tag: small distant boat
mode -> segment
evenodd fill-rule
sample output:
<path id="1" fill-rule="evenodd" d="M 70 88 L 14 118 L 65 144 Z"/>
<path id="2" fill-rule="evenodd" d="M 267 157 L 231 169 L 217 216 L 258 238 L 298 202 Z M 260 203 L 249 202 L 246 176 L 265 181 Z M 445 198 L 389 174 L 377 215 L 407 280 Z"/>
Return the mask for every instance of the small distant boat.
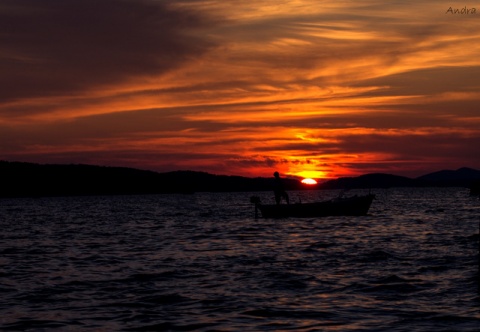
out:
<path id="1" fill-rule="evenodd" d="M 478 181 L 476 182 L 471 184 L 470 189 L 470 195 L 475 196 L 476 196 L 480 195 L 480 181 Z"/>
<path id="2" fill-rule="evenodd" d="M 289 217 L 306 218 L 310 218 L 332 216 L 362 216 L 367 214 L 375 196 L 374 194 L 362 195 L 364 196 L 339 197 L 331 200 L 309 203 L 281 204 L 261 204 L 259 197 L 251 197 L 251 202 L 255 204 L 256 214 L 257 217 L 257 209 L 260 211 L 263 218 L 284 218 Z"/>

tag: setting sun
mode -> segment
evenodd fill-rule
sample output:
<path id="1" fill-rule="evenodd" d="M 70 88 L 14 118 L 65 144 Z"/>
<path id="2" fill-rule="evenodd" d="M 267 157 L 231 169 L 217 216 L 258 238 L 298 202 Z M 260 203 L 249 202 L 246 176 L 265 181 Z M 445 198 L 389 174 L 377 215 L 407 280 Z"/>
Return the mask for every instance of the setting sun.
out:
<path id="1" fill-rule="evenodd" d="M 317 184 L 317 181 L 313 179 L 309 178 L 306 178 L 301 181 L 304 184 L 310 185 L 314 185 Z"/>

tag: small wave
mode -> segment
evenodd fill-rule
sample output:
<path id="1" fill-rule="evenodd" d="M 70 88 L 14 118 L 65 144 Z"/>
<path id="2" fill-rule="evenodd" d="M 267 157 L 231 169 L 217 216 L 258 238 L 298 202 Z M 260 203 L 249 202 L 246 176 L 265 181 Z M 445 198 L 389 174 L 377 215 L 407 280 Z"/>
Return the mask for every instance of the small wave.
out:
<path id="1" fill-rule="evenodd" d="M 193 301 L 192 299 L 175 293 L 170 293 L 172 294 L 165 294 L 153 295 L 140 298 L 140 302 L 155 305 L 175 304 Z"/>
<path id="2" fill-rule="evenodd" d="M 330 248 L 336 246 L 336 244 L 334 243 L 322 242 L 318 242 L 313 244 L 312 244 L 305 249 L 306 252 L 311 251 L 316 251 L 319 249 L 323 249 Z"/>
<path id="3" fill-rule="evenodd" d="M 480 324 L 480 318 L 470 317 L 461 315 L 447 314 L 437 312 L 419 311 L 403 311 L 398 313 L 399 317 L 402 317 L 394 324 L 397 326 L 422 326 L 427 327 L 422 330 L 429 331 L 434 329 L 429 327 L 435 326 L 441 326 L 443 327 L 442 331 L 478 331 L 478 324 Z"/>
<path id="4" fill-rule="evenodd" d="M 73 321 L 63 322 L 51 320 L 31 319 L 20 319 L 19 321 L 3 325 L 1 329 L 10 330 L 27 331 L 34 330 L 38 330 L 60 328 L 65 327 L 70 329 L 74 326 L 82 326 L 83 324 L 79 322 Z"/>
<path id="5" fill-rule="evenodd" d="M 384 250 L 374 250 L 359 256 L 356 261 L 365 263 L 374 262 L 378 262 L 392 260 L 402 260 L 402 258 L 396 255 Z"/>
<path id="6" fill-rule="evenodd" d="M 383 277 L 376 281 L 376 283 L 381 284 L 404 283 L 418 282 L 421 280 L 415 279 L 408 279 L 400 277 L 396 275 L 390 275 L 392 276 Z"/>
<path id="7" fill-rule="evenodd" d="M 362 291 L 368 293 L 372 292 L 382 294 L 392 293 L 399 294 L 403 294 L 407 293 L 408 294 L 418 292 L 424 289 L 415 285 L 403 283 L 399 283 L 397 284 L 384 284 L 366 287 L 367 288 L 362 289 Z"/>
<path id="8" fill-rule="evenodd" d="M 381 296 L 389 296 L 393 295 L 396 296 L 405 295 L 418 292 L 421 292 L 436 286 L 436 284 L 428 282 L 425 282 L 419 279 L 409 279 L 400 277 L 396 275 L 392 275 L 384 277 L 378 279 L 362 283 L 355 282 L 343 289 L 343 291 L 350 293 L 375 293 Z"/>
<path id="9" fill-rule="evenodd" d="M 124 331 L 192 331 L 210 328 L 217 325 L 212 323 L 198 323 L 182 325 L 180 324 L 176 324 L 169 322 L 160 323 L 156 324 L 140 326 L 128 328 L 124 329 Z M 215 330 L 209 329 L 211 332 Z"/>
<path id="10" fill-rule="evenodd" d="M 278 317 L 288 319 L 288 318 L 309 319 L 330 319 L 336 316 L 336 314 L 331 312 L 322 311 L 314 310 L 290 310 L 270 309 L 264 308 L 266 309 L 256 309 L 248 310 L 242 313 L 244 315 L 258 317 L 269 318 L 273 318 Z"/>

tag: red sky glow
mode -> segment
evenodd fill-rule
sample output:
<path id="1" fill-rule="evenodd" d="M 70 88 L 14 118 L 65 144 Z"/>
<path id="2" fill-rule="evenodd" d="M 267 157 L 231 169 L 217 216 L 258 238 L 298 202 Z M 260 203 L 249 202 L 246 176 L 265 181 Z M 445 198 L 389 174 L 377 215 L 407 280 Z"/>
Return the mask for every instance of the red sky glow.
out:
<path id="1" fill-rule="evenodd" d="M 0 160 L 132 167 L 157 171 L 192 170 L 247 176 L 271 176 L 276 169 L 283 175 L 319 179 L 379 172 L 415 177 L 437 170 L 464 167 L 480 168 L 480 4 L 451 1 L 332 1 L 298 0 L 287 1 L 159 0 L 2 0 L 0 8 Z M 476 9 L 468 14 L 454 14 L 447 9 L 465 7 Z"/>

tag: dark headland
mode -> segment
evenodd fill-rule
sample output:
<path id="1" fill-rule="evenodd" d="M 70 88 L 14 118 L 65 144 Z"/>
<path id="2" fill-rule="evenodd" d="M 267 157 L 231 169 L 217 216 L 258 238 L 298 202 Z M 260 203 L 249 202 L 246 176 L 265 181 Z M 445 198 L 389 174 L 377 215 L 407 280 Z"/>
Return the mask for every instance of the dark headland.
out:
<path id="1" fill-rule="evenodd" d="M 187 171 L 178 171 L 162 173 L 121 167 L 107 167 L 77 164 L 63 165 L 0 161 L 0 175 L 2 182 L 0 189 L 0 197 L 32 197 L 55 196 L 110 195 L 175 193 L 188 194 L 196 192 L 223 192 L 268 191 L 273 189 L 273 178 L 252 178 L 237 176 L 215 175 L 203 172 Z M 396 175 L 377 173 L 364 175 L 356 177 L 348 177 L 331 180 L 312 186 L 306 186 L 296 179 L 284 178 L 284 184 L 287 190 L 344 189 L 369 188 L 449 186 L 471 187 L 475 183 L 480 181 L 480 170 L 468 168 L 461 168 L 457 170 L 445 170 L 425 175 L 414 179 Z"/>

